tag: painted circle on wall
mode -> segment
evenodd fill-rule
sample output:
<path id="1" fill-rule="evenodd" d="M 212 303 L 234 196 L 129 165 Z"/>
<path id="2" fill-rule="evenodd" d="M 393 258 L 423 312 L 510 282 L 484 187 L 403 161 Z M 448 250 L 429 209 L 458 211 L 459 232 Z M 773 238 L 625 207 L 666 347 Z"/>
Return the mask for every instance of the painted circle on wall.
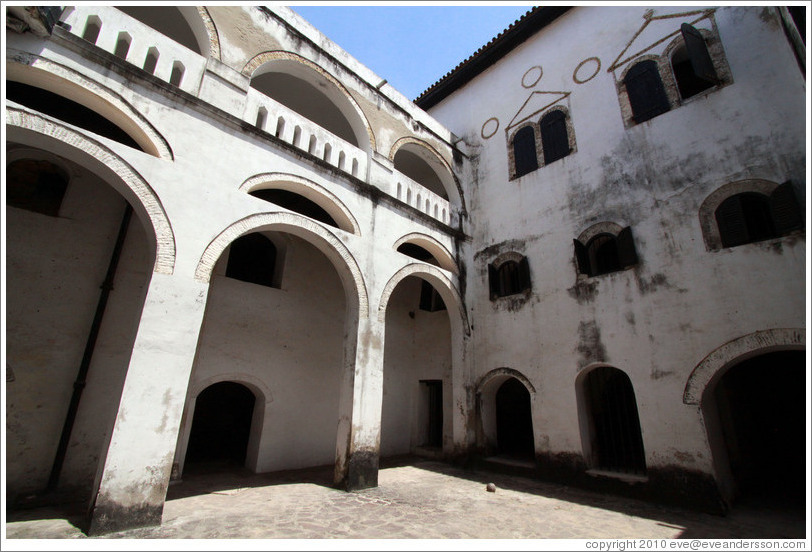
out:
<path id="1" fill-rule="evenodd" d="M 534 86 L 538 83 L 542 76 L 543 72 L 541 66 L 533 66 L 525 72 L 522 78 L 522 86 L 526 88 L 530 88 Z"/>
<path id="2" fill-rule="evenodd" d="M 493 117 L 484 122 L 481 129 L 481 135 L 483 139 L 488 139 L 494 135 L 497 131 L 499 127 L 499 122 L 497 118 Z"/>
<path id="3" fill-rule="evenodd" d="M 601 63 L 598 57 L 591 57 L 582 61 L 574 70 L 573 77 L 575 83 L 582 84 L 591 80 L 597 75 L 601 67 Z M 591 72 L 588 76 L 584 76 Z M 591 66 L 595 69 L 590 69 Z M 586 69 L 583 68 L 587 65 Z"/>

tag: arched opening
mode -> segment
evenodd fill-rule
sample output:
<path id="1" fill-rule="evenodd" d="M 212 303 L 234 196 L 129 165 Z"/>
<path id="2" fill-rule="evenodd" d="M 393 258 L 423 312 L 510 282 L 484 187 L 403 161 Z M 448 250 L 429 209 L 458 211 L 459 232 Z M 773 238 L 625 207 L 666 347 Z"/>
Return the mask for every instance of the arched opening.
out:
<path id="1" fill-rule="evenodd" d="M 315 202 L 300 194 L 287 190 L 275 188 L 253 190 L 249 194 L 284 208 L 298 213 L 315 220 L 336 228 L 341 228 L 333 217 L 323 208 Z"/>
<path id="2" fill-rule="evenodd" d="M 519 177 L 534 171 L 538 169 L 538 161 L 536 145 L 535 132 L 532 126 L 527 126 L 520 129 L 514 136 L 512 141 L 512 145 L 514 161 L 514 177 Z"/>
<path id="3" fill-rule="evenodd" d="M 394 157 L 394 165 L 395 169 L 444 199 L 448 200 L 449 196 L 442 182 L 433 168 L 420 156 L 404 146 L 397 151 Z M 418 207 L 423 208 L 418 199 Z"/>
<path id="4" fill-rule="evenodd" d="M 267 287 L 279 287 L 279 280 L 277 266 L 277 248 L 271 240 L 259 233 L 251 233 L 238 238 L 231 244 L 228 254 L 228 261 L 226 269 L 226 277 Z"/>
<path id="5" fill-rule="evenodd" d="M 410 257 L 436 266 L 441 266 L 435 257 L 428 251 L 419 245 L 410 242 L 406 242 L 397 247 L 396 251 Z"/>
<path id="6" fill-rule="evenodd" d="M 255 396 L 249 389 L 240 383 L 225 381 L 210 386 L 200 393 L 195 402 L 194 412 L 184 465 L 186 470 L 206 470 L 228 466 L 244 466 L 255 405 Z"/>
<path id="7" fill-rule="evenodd" d="M 134 139 L 116 124 L 105 117 L 81 104 L 60 95 L 38 87 L 14 81 L 6 81 L 6 98 L 21 105 L 118 142 L 129 147 L 145 151 Z"/>
<path id="8" fill-rule="evenodd" d="M 715 385 L 705 393 L 702 403 L 703 412 L 718 422 L 720 439 L 711 445 L 715 458 L 725 458 L 732 478 L 735 498 L 739 503 L 768 505 L 781 508 L 803 508 L 805 502 L 806 455 L 805 441 L 809 430 L 806 424 L 806 394 L 807 385 L 804 350 L 767 352 L 741 361 L 728 368 Z"/>
<path id="9" fill-rule="evenodd" d="M 293 74 L 277 71 L 271 71 L 255 75 L 251 80 L 251 87 L 270 97 L 354 146 L 359 147 L 359 141 L 350 122 L 329 96 L 322 91 L 317 83 Z M 322 83 L 320 87 L 332 86 L 327 83 Z"/>
<path id="10" fill-rule="evenodd" d="M 51 144 L 37 136 L 30 141 L 38 146 L 6 143 L 8 199 L 6 215 L 6 364 L 13 377 L 6 387 L 7 438 L 6 463 L 8 501 L 11 507 L 22 506 L 32 495 L 37 501 L 66 500 L 87 506 L 93 494 L 95 477 L 113 426 L 155 258 L 155 242 L 137 216 L 131 217 L 128 202 L 101 174 L 110 174 L 107 167 L 96 166 L 76 152 L 68 158 L 51 153 Z M 22 188 L 31 191 L 25 202 L 13 201 Z M 48 188 L 45 199 L 38 197 L 43 187 Z"/>
<path id="11" fill-rule="evenodd" d="M 645 475 L 646 471 L 645 457 L 636 400 L 631 381 L 625 373 L 613 367 L 605 366 L 595 368 L 587 374 L 582 383 L 583 404 L 588 428 L 588 461 L 590 468 L 609 472 L 638 475 Z"/>
<path id="12" fill-rule="evenodd" d="M 116 8 L 121 11 L 198 54 L 208 56 L 208 41 L 201 43 L 179 7 L 175 7 L 155 5 L 148 6 L 116 6 Z M 207 47 L 202 50 L 201 45 Z"/>
<path id="13" fill-rule="evenodd" d="M 344 352 L 348 298 L 334 258 L 304 237 L 268 224 L 257 224 L 255 230 L 244 235 L 271 241 L 277 250 L 276 271 L 284 269 L 276 291 L 263 286 L 249 285 L 227 276 L 229 257 L 241 238 L 236 238 L 222 252 L 211 270 L 209 293 L 198 345 L 198 350 L 190 381 L 190 389 L 199 389 L 210 381 L 251 381 L 252 388 L 268 390 L 261 409 L 255 408 L 245 467 L 257 473 L 321 466 L 333 466 L 335 462 Z M 188 421 L 182 429 L 176 461 L 182 463 L 184 442 L 191 444 Z M 286 215 L 285 220 L 307 222 L 297 215 Z"/>
<path id="14" fill-rule="evenodd" d="M 601 234 L 591 239 L 587 246 L 590 265 L 592 272 L 590 275 L 594 276 L 616 271 L 621 269 L 618 252 L 617 241 L 615 236 L 608 234 Z"/>
<path id="15" fill-rule="evenodd" d="M 386 309 L 385 326 L 383 393 L 380 446 L 381 458 L 408 454 L 436 456 L 441 455 L 444 441 L 450 443 L 452 390 L 451 385 L 451 329 L 448 311 L 431 304 L 432 297 L 443 301 L 430 283 L 416 276 L 409 276 L 399 282 L 390 296 Z"/>
<path id="16" fill-rule="evenodd" d="M 529 391 L 520 381 L 514 378 L 508 378 L 498 389 L 495 396 L 497 451 L 499 455 L 520 459 L 529 460 L 534 459 L 534 441 L 531 411 L 531 399 Z"/>
<path id="17" fill-rule="evenodd" d="M 566 113 L 560 109 L 555 109 L 542 117 L 539 124 L 545 166 L 568 155 L 571 150 L 570 148 Z"/>

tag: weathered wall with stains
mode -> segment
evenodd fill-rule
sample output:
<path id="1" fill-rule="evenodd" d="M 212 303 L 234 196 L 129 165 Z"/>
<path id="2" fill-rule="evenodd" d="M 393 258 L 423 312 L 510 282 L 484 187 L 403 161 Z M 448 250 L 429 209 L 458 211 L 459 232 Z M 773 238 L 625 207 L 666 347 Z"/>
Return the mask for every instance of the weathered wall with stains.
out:
<path id="1" fill-rule="evenodd" d="M 537 453 L 545 464 L 580 457 L 589 447 L 580 425 L 575 376 L 588 367 L 611 364 L 629 375 L 636 395 L 648 469 L 712 472 L 712 461 L 699 408 L 683 404 L 683 392 L 693 369 L 706 355 L 727 342 L 759 330 L 804 327 L 805 237 L 801 234 L 715 251 L 706 250 L 699 219 L 699 207 L 708 195 L 726 183 L 747 179 L 793 180 L 804 204 L 805 188 L 804 80 L 773 8 L 747 7 L 720 8 L 695 25 L 709 29 L 716 25 L 733 82 L 694 97 L 651 120 L 625 128 L 612 63 L 640 51 L 658 56 L 674 38 L 644 50 L 674 31 L 683 20 L 693 22 L 706 12 L 659 20 L 637 35 L 645 21 L 645 7 L 574 8 L 433 108 L 429 112 L 465 140 L 472 158 L 463 181 L 470 204 L 473 242 L 463 250 L 468 273 L 466 299 L 474 324 L 473 378 L 503 366 L 518 370 L 530 380 L 539 393 L 533 414 Z M 536 120 L 553 104 L 568 108 L 577 147 L 569 156 L 512 180 L 508 137 L 526 120 Z M 590 226 L 604 220 L 631 227 L 639 261 L 633 268 L 595 277 L 578 276 L 572 241 Z M 509 250 L 529 257 L 532 293 L 489 300 L 487 264 Z M 654 16 L 684 13 L 691 9 L 657 7 Z"/>

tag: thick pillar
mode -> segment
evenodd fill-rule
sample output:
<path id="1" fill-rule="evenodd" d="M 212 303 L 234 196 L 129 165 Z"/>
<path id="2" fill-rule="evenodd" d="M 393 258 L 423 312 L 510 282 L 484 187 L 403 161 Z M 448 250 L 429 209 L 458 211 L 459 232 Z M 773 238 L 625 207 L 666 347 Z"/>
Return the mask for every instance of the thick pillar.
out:
<path id="1" fill-rule="evenodd" d="M 208 284 L 190 279 L 153 273 L 133 349 L 114 427 L 102 470 L 97 477 L 98 491 L 91 507 L 89 535 L 160 524 L 182 414 L 208 292 Z"/>
<path id="2" fill-rule="evenodd" d="M 356 325 L 348 320 L 348 335 L 345 345 L 345 366 L 342 380 L 335 477 L 335 482 L 349 491 L 375 487 L 378 483 L 378 468 L 383 390 L 384 326 L 377 318 L 364 317 Z M 351 327 L 357 328 L 357 332 L 349 331 Z"/>

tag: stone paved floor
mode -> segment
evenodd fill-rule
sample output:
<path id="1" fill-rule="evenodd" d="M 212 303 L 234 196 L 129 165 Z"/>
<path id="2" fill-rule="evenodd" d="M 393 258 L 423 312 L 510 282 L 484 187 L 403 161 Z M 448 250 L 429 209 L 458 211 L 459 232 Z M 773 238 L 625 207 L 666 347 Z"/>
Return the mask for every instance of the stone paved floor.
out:
<path id="1" fill-rule="evenodd" d="M 330 468 L 261 475 L 233 472 L 216 476 L 186 475 L 183 482 L 170 486 L 161 526 L 127 531 L 104 536 L 108 539 L 226 539 L 241 538 L 260 539 L 449 539 L 734 538 L 805 538 L 806 524 L 804 513 L 740 508 L 725 517 L 706 514 L 581 490 L 519 477 L 476 471 L 466 471 L 434 461 L 420 461 L 380 470 L 378 488 L 350 493 L 330 488 Z M 6 539 L 79 539 L 87 537 L 77 528 L 78 519 L 48 508 L 8 513 Z M 488 481 L 497 484 L 496 493 L 485 492 Z"/>

